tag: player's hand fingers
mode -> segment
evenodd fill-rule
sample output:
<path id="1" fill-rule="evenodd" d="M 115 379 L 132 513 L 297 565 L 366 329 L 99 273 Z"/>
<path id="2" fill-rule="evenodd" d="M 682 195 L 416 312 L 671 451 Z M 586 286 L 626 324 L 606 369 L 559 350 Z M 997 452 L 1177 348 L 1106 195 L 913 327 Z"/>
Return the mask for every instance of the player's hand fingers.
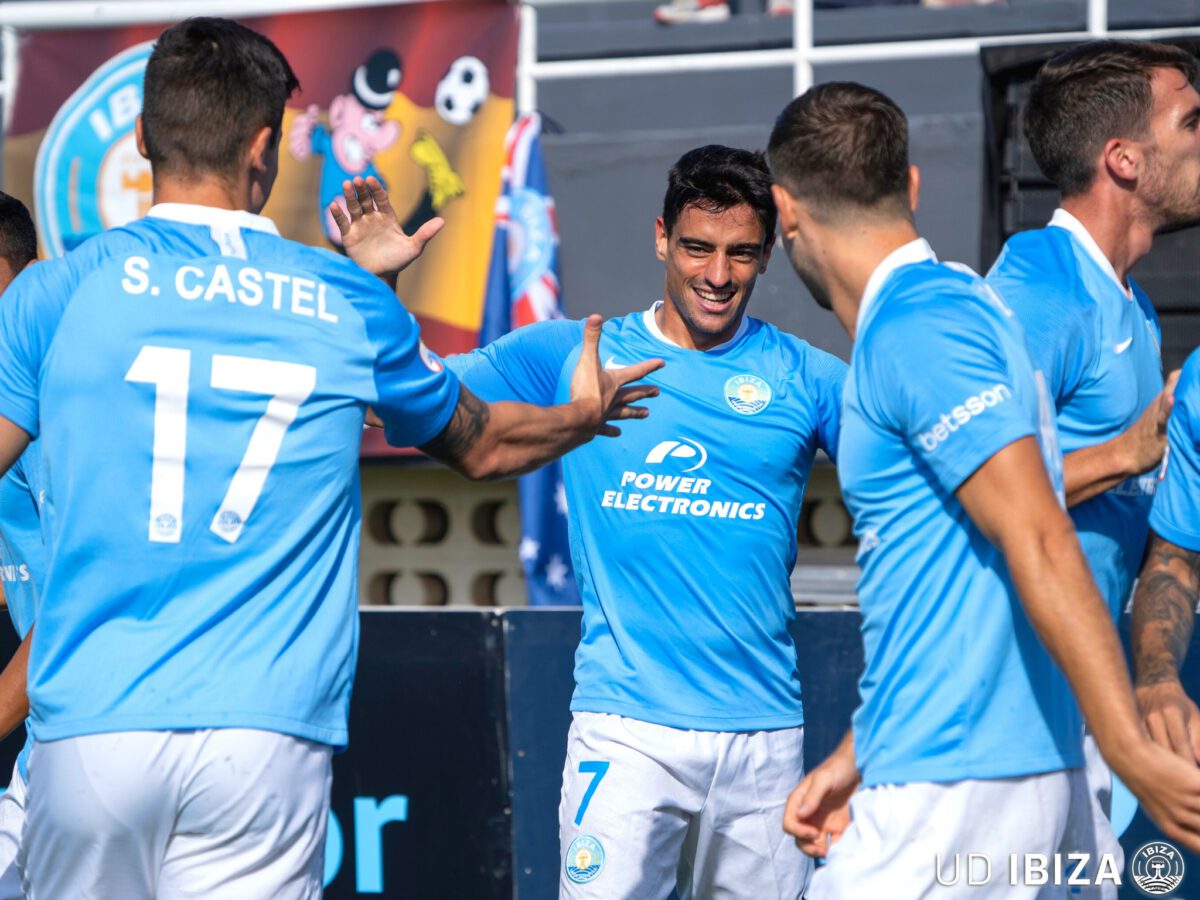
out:
<path id="1" fill-rule="evenodd" d="M 603 425 L 596 431 L 597 435 L 607 437 L 619 437 L 621 434 L 621 430 L 615 426 L 607 425 Z"/>
<path id="2" fill-rule="evenodd" d="M 1183 711 L 1178 705 L 1164 709 L 1162 716 L 1169 744 L 1169 749 L 1186 761 L 1191 761 L 1193 756 L 1186 722 Z"/>
<path id="3" fill-rule="evenodd" d="M 353 181 L 347 180 L 342 183 L 343 197 L 351 222 L 357 222 L 362 216 L 364 211 L 358 199 L 358 196 Z"/>
<path id="4" fill-rule="evenodd" d="M 585 321 L 585 329 L 582 343 L 581 360 L 587 358 L 599 365 L 599 341 L 602 329 L 603 318 L 597 314 L 590 314 Z"/>
<path id="5" fill-rule="evenodd" d="M 624 385 L 641 380 L 652 372 L 662 368 L 665 364 L 664 360 L 656 358 L 609 370 L 610 374 L 616 379 L 618 384 Z"/>
<path id="6" fill-rule="evenodd" d="M 445 220 L 440 217 L 435 217 L 422 225 L 414 234 L 412 239 L 416 244 L 418 248 L 418 255 L 422 252 L 426 244 L 441 231 L 445 224 Z"/>
<path id="7" fill-rule="evenodd" d="M 606 417 L 609 421 L 633 419 L 641 419 L 645 418 L 649 415 L 650 411 L 644 407 L 626 405 L 622 405 L 612 409 L 607 413 Z"/>
<path id="8" fill-rule="evenodd" d="M 375 211 L 375 206 L 372 195 L 365 182 L 360 176 L 356 176 L 353 180 L 356 200 L 361 207 L 364 213 L 370 213 Z"/>
<path id="9" fill-rule="evenodd" d="M 1153 709 L 1144 715 L 1144 723 L 1152 741 L 1159 746 L 1172 751 L 1171 741 L 1161 709 Z"/>
<path id="10" fill-rule="evenodd" d="M 340 204 L 334 201 L 329 204 L 329 209 L 334 221 L 338 228 L 343 240 L 348 236 L 351 228 L 351 222 L 347 217 Z"/>
<path id="11" fill-rule="evenodd" d="M 376 413 L 372 407 L 367 407 L 365 415 L 365 424 L 371 427 L 380 428 L 384 428 L 384 423 Z"/>
<path id="12" fill-rule="evenodd" d="M 659 388 L 652 385 L 636 385 L 622 388 L 615 394 L 614 402 L 620 404 L 628 404 L 655 397 L 659 395 Z"/>
<path id="13" fill-rule="evenodd" d="M 382 213 L 394 219 L 396 218 L 395 214 L 390 204 L 390 200 L 386 190 L 375 176 L 368 176 L 365 183 L 375 207 Z"/>

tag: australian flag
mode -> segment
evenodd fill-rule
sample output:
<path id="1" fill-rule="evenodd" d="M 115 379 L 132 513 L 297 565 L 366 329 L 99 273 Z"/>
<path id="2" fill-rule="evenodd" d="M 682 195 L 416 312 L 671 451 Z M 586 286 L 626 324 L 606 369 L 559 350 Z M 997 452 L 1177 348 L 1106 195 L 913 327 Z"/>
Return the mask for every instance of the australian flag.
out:
<path id="1" fill-rule="evenodd" d="M 541 119 L 536 113 L 520 117 L 508 131 L 501 191 L 496 203 L 493 247 L 479 343 L 483 345 L 520 326 L 562 316 L 558 270 L 558 237 L 554 202 L 550 196 L 540 144 Z M 530 605 L 574 605 L 579 603 L 567 536 L 567 502 L 560 462 L 555 462 L 518 480 L 521 527 L 519 557 L 524 568 Z"/>

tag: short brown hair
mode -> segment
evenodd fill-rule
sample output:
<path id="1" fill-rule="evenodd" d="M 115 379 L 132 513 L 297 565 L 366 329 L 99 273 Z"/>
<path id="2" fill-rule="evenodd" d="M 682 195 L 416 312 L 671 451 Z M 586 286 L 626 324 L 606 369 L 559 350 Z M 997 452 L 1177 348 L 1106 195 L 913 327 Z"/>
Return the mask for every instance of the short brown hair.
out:
<path id="1" fill-rule="evenodd" d="M 792 194 L 812 206 L 814 215 L 832 217 L 847 213 L 877 213 L 912 218 L 908 202 L 908 130 L 905 115 L 891 99 L 875 89 L 851 82 L 831 82 L 815 86 L 788 104 L 777 119 L 768 144 L 767 157 L 775 180 Z"/>
<path id="2" fill-rule="evenodd" d="M 1190 83 L 1197 79 L 1197 61 L 1190 53 L 1172 45 L 1153 41 L 1107 40 L 1084 43 L 1058 54 L 1043 65 L 1033 83 L 1024 112 L 1024 126 L 1034 156 L 1044 175 L 1067 197 L 1088 191 L 1095 179 L 1095 161 L 1108 140 L 1119 137 L 1138 139 L 1147 134 L 1153 102 L 1151 81 L 1155 70 L 1167 68 L 1181 72 Z"/>

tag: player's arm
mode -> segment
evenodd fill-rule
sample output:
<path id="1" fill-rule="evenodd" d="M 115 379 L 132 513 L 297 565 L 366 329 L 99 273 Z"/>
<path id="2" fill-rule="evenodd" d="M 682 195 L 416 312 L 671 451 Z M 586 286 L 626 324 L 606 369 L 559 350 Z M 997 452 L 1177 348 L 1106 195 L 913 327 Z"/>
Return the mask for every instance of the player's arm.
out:
<path id="1" fill-rule="evenodd" d="M 26 719 L 29 713 L 29 707 L 27 693 L 27 670 L 29 647 L 34 632 L 31 628 L 6 666 L 0 673 L 0 739 L 4 738 Z"/>
<path id="2" fill-rule="evenodd" d="M 1067 454 L 1064 458 L 1064 489 L 1068 506 L 1074 506 L 1107 491 L 1126 480 L 1148 472 L 1161 463 L 1167 445 L 1166 430 L 1179 374 L 1178 370 L 1169 375 L 1163 390 L 1126 431 L 1108 441 Z"/>
<path id="3" fill-rule="evenodd" d="M 1031 435 L 1012 442 L 987 459 L 956 491 L 959 501 L 983 534 L 1002 551 L 1026 614 L 1039 637 L 1066 676 L 1105 759 L 1170 838 L 1200 851 L 1200 771 L 1152 742 L 1141 726 L 1115 629 L 1093 579 L 1071 521 L 1056 499 L 1036 440 Z"/>
<path id="4" fill-rule="evenodd" d="M 786 803 L 783 824 L 784 831 L 794 837 L 797 847 L 811 857 L 824 857 L 833 843 L 840 839 L 851 820 L 849 803 L 860 782 L 855 756 L 852 729 L 848 731 L 832 755 L 807 775 L 791 793 Z"/>
<path id="5" fill-rule="evenodd" d="M 1146 562 L 1141 572 L 1133 603 L 1132 632 L 1136 698 L 1145 724 L 1153 740 L 1189 761 L 1200 762 L 1200 711 L 1184 690 L 1178 675 L 1193 632 L 1197 599 L 1200 595 L 1200 552 L 1188 550 L 1154 534 Z"/>
<path id="6" fill-rule="evenodd" d="M 451 421 L 436 438 L 420 446 L 421 450 L 473 479 L 507 478 L 531 471 L 591 440 L 595 435 L 618 436 L 621 430 L 609 422 L 647 416 L 648 409 L 633 404 L 658 394 L 656 386 L 635 383 L 663 365 L 662 359 L 651 360 L 608 371 L 601 366 L 598 351 L 602 320 L 595 315 L 586 320 L 581 354 L 570 383 L 570 402 L 547 407 L 517 402 L 484 403 L 463 384 Z"/>

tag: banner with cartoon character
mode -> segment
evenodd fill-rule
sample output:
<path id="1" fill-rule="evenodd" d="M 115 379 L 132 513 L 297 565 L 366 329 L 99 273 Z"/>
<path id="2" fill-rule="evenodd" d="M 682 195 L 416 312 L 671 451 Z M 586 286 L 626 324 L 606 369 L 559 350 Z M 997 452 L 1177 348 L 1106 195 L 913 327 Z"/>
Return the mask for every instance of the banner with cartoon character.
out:
<path id="1" fill-rule="evenodd" d="M 513 119 L 517 32 L 517 9 L 502 0 L 458 0 L 262 17 L 242 21 L 273 40 L 290 60 L 302 85 L 286 110 L 281 141 L 279 177 L 265 212 L 288 238 L 336 249 L 339 240 L 326 206 L 341 195 L 341 181 L 349 176 L 374 174 L 383 182 L 409 231 L 438 214 L 447 224 L 419 261 L 400 277 L 399 294 L 421 323 L 426 344 L 444 355 L 476 347 L 486 286 L 493 217 L 505 156 L 505 134 Z M 5 189 L 34 209 L 44 255 L 60 255 L 95 234 L 143 215 L 151 203 L 150 171 L 135 146 L 134 121 L 140 111 L 143 71 L 154 40 L 164 24 L 97 29 L 31 32 L 21 35 L 16 98 L 4 150 Z"/>

